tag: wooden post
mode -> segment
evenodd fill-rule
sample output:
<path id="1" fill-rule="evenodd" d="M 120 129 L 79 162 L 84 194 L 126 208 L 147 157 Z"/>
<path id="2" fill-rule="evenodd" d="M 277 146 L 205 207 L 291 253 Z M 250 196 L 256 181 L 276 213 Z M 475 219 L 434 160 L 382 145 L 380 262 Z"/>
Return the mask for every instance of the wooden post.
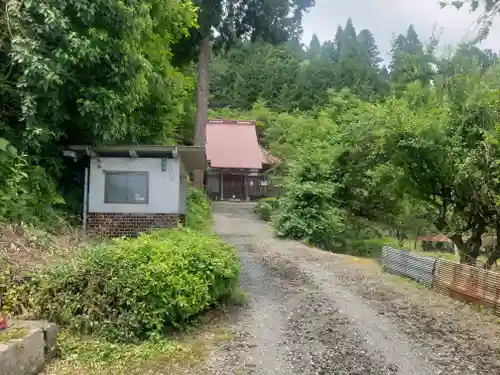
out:
<path id="1" fill-rule="evenodd" d="M 85 168 L 84 181 L 84 186 L 83 207 L 83 233 L 87 235 L 87 219 L 88 209 L 89 181 L 89 168 L 87 167 Z"/>
<path id="2" fill-rule="evenodd" d="M 248 172 L 245 172 L 244 177 L 243 175 L 244 182 L 244 186 L 245 200 L 248 201 L 249 201 L 249 188 L 248 184 L 249 184 Z"/>
<path id="3" fill-rule="evenodd" d="M 220 174 L 220 199 L 221 201 L 224 200 L 224 196 L 223 179 L 223 171 L 221 171 Z"/>

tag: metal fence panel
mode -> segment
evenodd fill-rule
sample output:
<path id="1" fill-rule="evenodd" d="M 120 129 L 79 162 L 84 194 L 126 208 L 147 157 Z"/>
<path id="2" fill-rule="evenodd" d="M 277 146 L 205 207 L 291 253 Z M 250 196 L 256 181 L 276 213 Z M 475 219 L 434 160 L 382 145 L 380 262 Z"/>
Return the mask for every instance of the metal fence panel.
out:
<path id="1" fill-rule="evenodd" d="M 388 247 L 384 247 L 382 251 L 382 263 L 385 269 L 391 273 L 409 277 L 442 294 L 450 296 L 451 298 L 470 303 L 479 304 L 484 308 L 491 311 L 500 316 L 500 273 L 485 270 L 475 267 L 463 264 L 454 263 L 449 261 L 436 258 L 422 256 L 408 251 L 399 250 Z"/>
<path id="2" fill-rule="evenodd" d="M 482 305 L 486 309 L 500 316 L 500 274 L 498 273 L 467 265 L 455 263 L 443 260 L 441 260 L 437 263 L 434 278 L 433 289 L 438 292 L 449 296 L 455 299 L 470 303 Z"/>
<path id="3" fill-rule="evenodd" d="M 421 256 L 408 251 L 399 250 L 388 247 L 384 247 L 382 251 L 382 262 L 384 266 L 389 272 L 405 276 L 413 279 L 431 288 L 433 281 L 433 273 L 436 261 L 435 258 Z"/>

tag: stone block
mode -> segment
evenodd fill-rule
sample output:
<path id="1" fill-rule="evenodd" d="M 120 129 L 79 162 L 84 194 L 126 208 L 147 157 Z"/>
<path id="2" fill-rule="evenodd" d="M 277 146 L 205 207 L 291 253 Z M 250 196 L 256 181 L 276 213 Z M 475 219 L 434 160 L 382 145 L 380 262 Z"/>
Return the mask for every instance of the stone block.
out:
<path id="1" fill-rule="evenodd" d="M 45 347 L 44 348 L 45 360 L 48 364 L 57 354 L 57 336 L 60 330 L 59 326 L 53 323 L 44 322 L 42 327 L 44 334 Z"/>
<path id="2" fill-rule="evenodd" d="M 33 324 L 30 322 L 10 322 L 10 326 L 7 330 L 2 332 L 2 339 L 0 342 L 0 374 L 5 375 L 35 375 L 44 367 L 45 361 L 45 347 L 44 332 L 42 328 L 39 324 Z M 22 332 L 22 336 L 18 338 L 15 334 L 10 338 L 10 332 Z"/>

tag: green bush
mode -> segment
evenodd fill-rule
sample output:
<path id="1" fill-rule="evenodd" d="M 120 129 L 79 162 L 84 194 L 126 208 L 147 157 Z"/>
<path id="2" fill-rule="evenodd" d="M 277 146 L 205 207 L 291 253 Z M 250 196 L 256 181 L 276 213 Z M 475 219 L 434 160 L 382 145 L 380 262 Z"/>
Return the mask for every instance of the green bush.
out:
<path id="1" fill-rule="evenodd" d="M 96 333 L 115 341 L 130 341 L 155 337 L 163 334 L 167 328 L 181 326 L 217 302 L 230 296 L 239 276 L 239 263 L 234 248 L 216 237 L 188 229 L 164 230 L 142 235 L 135 239 L 118 239 L 87 249 L 74 261 L 51 267 L 31 281 L 30 304 L 34 317 L 49 320 L 86 334 Z"/>
<path id="2" fill-rule="evenodd" d="M 0 220 L 17 223 L 30 223 L 49 230 L 59 229 L 64 222 L 56 208 L 65 204 L 64 200 L 57 194 L 56 187 L 52 179 L 42 167 L 30 164 L 28 157 L 20 153 L 3 138 L 0 138 Z"/>
<path id="3" fill-rule="evenodd" d="M 284 194 L 280 199 L 279 212 L 274 222 L 278 235 L 294 239 L 302 240 L 309 244 L 333 251 L 337 250 L 343 243 L 344 222 L 343 211 L 335 207 L 331 198 L 333 190 L 330 173 L 327 168 L 328 160 L 323 159 L 322 153 L 315 153 L 310 155 L 304 155 L 304 159 L 298 161 L 292 167 L 284 185 Z"/>
<path id="4" fill-rule="evenodd" d="M 272 216 L 273 212 L 277 209 L 278 205 L 278 199 L 276 198 L 263 198 L 257 202 L 254 208 L 254 212 L 258 215 L 260 219 L 268 222 L 271 221 Z"/>
<path id="5" fill-rule="evenodd" d="M 212 221 L 212 213 L 210 201 L 203 191 L 192 187 L 188 188 L 187 202 L 187 206 L 186 223 L 187 227 L 197 230 L 203 230 L 207 229 L 210 225 Z"/>

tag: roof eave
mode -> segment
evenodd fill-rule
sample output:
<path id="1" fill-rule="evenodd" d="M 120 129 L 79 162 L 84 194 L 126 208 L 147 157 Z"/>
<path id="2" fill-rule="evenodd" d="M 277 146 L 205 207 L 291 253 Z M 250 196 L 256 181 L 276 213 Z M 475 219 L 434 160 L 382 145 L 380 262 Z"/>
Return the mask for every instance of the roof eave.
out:
<path id="1" fill-rule="evenodd" d="M 110 145 L 112 146 L 102 145 L 93 146 L 87 145 L 73 145 L 68 147 L 69 151 L 87 155 L 91 157 L 123 157 L 138 158 L 142 157 L 155 158 L 175 158 L 179 156 L 187 170 L 204 169 L 206 165 L 205 148 L 200 146 L 178 146 L 156 145 Z"/>

